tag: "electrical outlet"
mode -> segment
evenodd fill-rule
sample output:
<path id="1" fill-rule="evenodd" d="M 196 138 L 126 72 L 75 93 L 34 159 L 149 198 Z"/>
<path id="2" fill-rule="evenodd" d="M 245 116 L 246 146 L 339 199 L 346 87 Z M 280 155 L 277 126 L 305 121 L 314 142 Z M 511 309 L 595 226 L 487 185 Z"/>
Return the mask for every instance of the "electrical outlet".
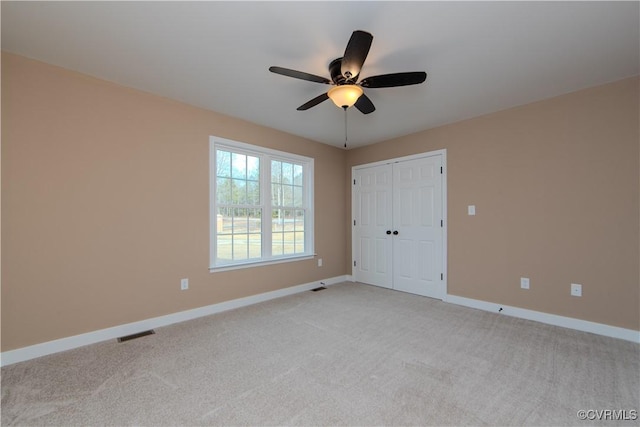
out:
<path id="1" fill-rule="evenodd" d="M 530 289 L 530 280 L 529 278 L 521 277 L 520 281 L 520 285 L 522 289 Z"/>
<path id="2" fill-rule="evenodd" d="M 188 278 L 184 278 L 182 279 L 181 280 L 181 290 L 188 290 L 189 288 L 189 282 Z"/>
<path id="3" fill-rule="evenodd" d="M 318 262 L 318 267 L 322 267 L 323 265 L 323 260 L 322 258 L 318 258 L 317 264 Z"/>
<path id="4" fill-rule="evenodd" d="M 476 209 L 475 205 L 469 205 L 468 208 L 468 214 L 469 216 L 473 216 L 476 215 Z"/>
<path id="5" fill-rule="evenodd" d="M 576 284 L 572 283 L 571 286 L 571 295 L 574 296 L 581 297 L 582 295 L 582 285 L 580 284 Z"/>

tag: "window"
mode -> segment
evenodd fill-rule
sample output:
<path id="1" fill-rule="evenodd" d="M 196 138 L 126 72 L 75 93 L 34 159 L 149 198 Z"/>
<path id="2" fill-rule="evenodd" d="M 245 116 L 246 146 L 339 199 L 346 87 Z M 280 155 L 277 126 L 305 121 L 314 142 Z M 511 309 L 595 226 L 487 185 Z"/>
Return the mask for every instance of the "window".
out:
<path id="1" fill-rule="evenodd" d="M 219 138 L 210 137 L 210 177 L 211 235 L 210 240 L 211 252 L 210 269 L 217 269 L 268 263 L 309 257 L 313 255 L 313 159 Z"/>

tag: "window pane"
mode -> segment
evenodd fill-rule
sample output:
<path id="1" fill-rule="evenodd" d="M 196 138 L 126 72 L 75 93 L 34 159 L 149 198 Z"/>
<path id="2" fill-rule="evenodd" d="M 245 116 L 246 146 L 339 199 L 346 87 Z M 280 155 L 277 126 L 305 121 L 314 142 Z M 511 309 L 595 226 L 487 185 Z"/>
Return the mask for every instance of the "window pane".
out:
<path id="1" fill-rule="evenodd" d="M 282 231 L 283 227 L 283 222 L 282 211 L 278 209 L 277 209 L 273 211 L 272 226 L 272 231 Z"/>
<path id="2" fill-rule="evenodd" d="M 227 214 L 227 209 L 225 208 L 218 208 L 216 218 L 217 218 L 216 225 L 216 232 L 219 234 L 223 232 L 224 230 L 224 221 L 226 220 Z"/>
<path id="3" fill-rule="evenodd" d="M 218 208 L 216 230 L 218 234 L 225 233 L 231 233 L 231 214 L 229 208 Z"/>
<path id="4" fill-rule="evenodd" d="M 271 176 L 272 174 L 271 181 L 274 183 L 281 183 L 282 181 L 281 176 L 282 178 L 282 173 L 281 169 L 282 167 L 282 163 L 278 161 L 272 161 L 271 166 Z"/>
<path id="5" fill-rule="evenodd" d="M 248 258 L 248 235 L 244 234 L 238 235 L 233 235 L 233 260 L 244 260 Z"/>
<path id="6" fill-rule="evenodd" d="M 241 233 L 248 233 L 248 222 L 249 220 L 246 209 L 236 208 L 234 214 L 234 221 L 233 230 L 234 234 Z"/>
<path id="7" fill-rule="evenodd" d="M 302 186 L 303 184 L 303 167 L 300 165 L 294 165 L 294 171 L 293 169 L 294 175 L 294 179 L 293 181 L 294 185 Z"/>
<path id="8" fill-rule="evenodd" d="M 294 217 L 294 211 L 290 210 L 283 210 L 284 221 L 286 230 L 293 230 L 294 222 L 293 223 Z"/>
<path id="9" fill-rule="evenodd" d="M 216 179 L 217 202 L 220 204 L 228 204 L 232 203 L 232 191 L 231 178 L 226 178 L 220 177 Z"/>
<path id="10" fill-rule="evenodd" d="M 304 231 L 305 219 L 304 214 L 304 210 L 296 210 L 295 213 L 295 225 L 294 230 L 297 231 Z"/>
<path id="11" fill-rule="evenodd" d="M 229 261 L 233 259 L 232 256 L 232 235 L 220 235 L 220 233 L 217 237 L 217 259 L 225 261 Z"/>
<path id="12" fill-rule="evenodd" d="M 283 253 L 286 254 L 291 254 L 295 253 L 295 233 L 291 232 L 287 232 L 283 233 L 283 244 L 284 248 Z"/>
<path id="13" fill-rule="evenodd" d="M 231 153 L 226 151 L 216 150 L 216 175 L 219 177 L 230 177 L 231 175 L 230 169 L 231 163 Z"/>
<path id="14" fill-rule="evenodd" d="M 291 206 L 299 207 L 303 207 L 303 191 L 302 187 L 298 186 L 294 186 L 296 187 L 293 187 L 293 205 Z"/>
<path id="15" fill-rule="evenodd" d="M 246 204 L 247 198 L 246 181 L 239 179 L 232 179 L 232 196 L 233 204 Z"/>
<path id="16" fill-rule="evenodd" d="M 232 230 L 232 221 L 231 210 L 228 208 L 219 208 L 216 220 L 216 227 L 217 235 L 216 239 L 217 259 L 225 261 L 229 261 L 232 260 L 232 235 L 230 234 Z"/>
<path id="17" fill-rule="evenodd" d="M 304 253 L 304 246 L 305 248 L 304 241 L 304 232 L 296 232 L 295 235 L 295 252 L 298 253 Z"/>
<path id="18" fill-rule="evenodd" d="M 246 180 L 247 176 L 246 170 L 247 160 L 245 155 L 236 153 L 232 153 L 231 174 L 232 178 L 240 178 Z"/>
<path id="19" fill-rule="evenodd" d="M 279 184 L 272 184 L 271 187 L 271 192 L 272 206 L 281 206 L 282 204 L 282 196 L 281 185 Z"/>
<path id="20" fill-rule="evenodd" d="M 289 185 L 284 185 L 282 186 L 283 192 L 283 200 L 282 205 L 285 206 L 293 206 L 293 186 Z"/>
<path id="21" fill-rule="evenodd" d="M 246 203 L 250 205 L 260 205 L 260 186 L 258 181 L 247 181 L 247 199 Z"/>
<path id="22" fill-rule="evenodd" d="M 273 210 L 272 229 L 272 256 L 278 256 L 283 255 L 283 231 L 285 226 L 284 219 L 284 211 L 280 209 Z"/>
<path id="23" fill-rule="evenodd" d="M 275 256 L 282 255 L 283 253 L 283 234 L 280 232 L 276 232 L 272 233 L 272 255 Z"/>
<path id="24" fill-rule="evenodd" d="M 249 258 L 261 258 L 262 254 L 261 239 L 261 234 L 249 234 Z"/>
<path id="25" fill-rule="evenodd" d="M 251 156 L 247 156 L 247 176 L 249 180 L 253 180 L 255 181 L 259 180 L 260 170 L 260 162 L 259 158 Z"/>
<path id="26" fill-rule="evenodd" d="M 261 218 L 261 213 L 262 213 L 260 209 L 250 209 L 249 212 L 249 233 L 261 233 L 262 229 Z"/>
<path id="27" fill-rule="evenodd" d="M 290 163 L 282 162 L 282 183 L 285 184 L 293 184 L 293 165 Z"/>

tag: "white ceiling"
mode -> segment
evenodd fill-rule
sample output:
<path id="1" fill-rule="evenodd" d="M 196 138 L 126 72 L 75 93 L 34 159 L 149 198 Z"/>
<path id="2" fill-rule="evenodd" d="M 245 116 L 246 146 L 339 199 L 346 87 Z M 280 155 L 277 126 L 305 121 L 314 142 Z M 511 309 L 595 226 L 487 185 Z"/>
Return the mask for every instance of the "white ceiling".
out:
<path id="1" fill-rule="evenodd" d="M 327 90 L 329 86 L 269 73 L 268 66 L 275 65 L 329 77 L 327 66 L 332 59 L 342 56 L 351 33 L 358 28 L 373 33 L 374 40 L 360 77 L 407 71 L 427 71 L 427 81 L 423 85 L 364 90 L 378 110 L 367 116 L 352 108 L 347 111 L 349 147 L 365 145 L 522 104 L 639 74 L 640 38 L 639 2 L 307 2 L 1 2 L 2 49 L 280 130 L 339 147 L 345 143 L 344 112 L 328 101 L 306 111 L 295 111 L 298 106 Z"/>

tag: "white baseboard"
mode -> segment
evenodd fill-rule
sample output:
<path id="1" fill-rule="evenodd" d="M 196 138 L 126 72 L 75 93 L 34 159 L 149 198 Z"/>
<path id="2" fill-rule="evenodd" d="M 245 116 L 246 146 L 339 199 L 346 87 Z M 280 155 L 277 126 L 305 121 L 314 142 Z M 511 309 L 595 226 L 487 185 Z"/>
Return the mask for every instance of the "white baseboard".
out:
<path id="1" fill-rule="evenodd" d="M 179 312 L 95 331 L 8 351 L 0 353 L 0 366 L 5 366 L 39 357 L 64 351 L 140 332 L 226 311 L 302 292 L 310 290 L 320 286 L 320 282 L 327 286 L 347 281 L 347 275 L 322 280 L 228 301 L 194 309 Z"/>
<path id="2" fill-rule="evenodd" d="M 567 328 L 620 339 L 636 343 L 640 343 L 640 331 L 628 329 L 567 317 L 515 307 L 457 296 L 448 294 L 445 298 L 444 301 L 449 303 L 505 315 Z M 502 307 L 502 311 L 498 310 Z"/>

